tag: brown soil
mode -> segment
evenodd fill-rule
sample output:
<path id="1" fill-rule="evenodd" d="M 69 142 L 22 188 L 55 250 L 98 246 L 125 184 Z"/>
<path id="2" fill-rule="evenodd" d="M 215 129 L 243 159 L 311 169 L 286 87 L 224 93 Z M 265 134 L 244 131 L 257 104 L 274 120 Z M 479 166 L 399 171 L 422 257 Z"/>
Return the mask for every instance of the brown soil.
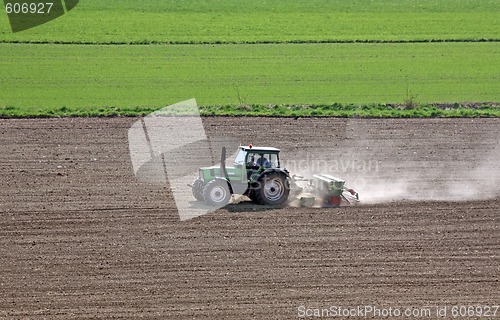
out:
<path id="1" fill-rule="evenodd" d="M 341 208 L 256 208 L 246 204 L 235 204 L 192 220 L 180 222 L 169 187 L 139 182 L 133 174 L 127 142 L 127 131 L 136 118 L 65 118 L 30 120 L 1 120 L 0 125 L 0 159 L 2 187 L 0 191 L 0 318 L 108 318 L 243 319 L 297 318 L 300 306 L 315 308 L 372 306 L 399 308 L 448 306 L 448 316 L 453 305 L 500 305 L 500 206 L 495 179 L 483 201 L 471 197 L 461 202 L 437 201 L 433 195 L 408 201 L 412 196 L 403 195 L 388 202 Z M 459 177 L 471 171 L 476 158 L 486 161 L 499 161 L 481 157 L 481 151 L 494 149 L 500 130 L 500 119 L 400 119 L 370 120 L 242 118 L 204 118 L 204 124 L 210 137 L 225 134 L 236 136 L 246 144 L 251 130 L 253 144 L 281 147 L 283 159 L 301 157 L 308 149 L 349 150 L 363 158 L 369 156 L 381 161 L 391 180 L 426 168 L 439 159 L 438 173 L 446 170 L 452 174 L 421 177 L 425 184 L 444 188 L 452 177 Z M 365 173 L 375 179 L 376 172 Z M 256 130 L 256 125 L 267 129 L 262 131 Z M 452 160 L 457 166 L 445 166 Z"/>

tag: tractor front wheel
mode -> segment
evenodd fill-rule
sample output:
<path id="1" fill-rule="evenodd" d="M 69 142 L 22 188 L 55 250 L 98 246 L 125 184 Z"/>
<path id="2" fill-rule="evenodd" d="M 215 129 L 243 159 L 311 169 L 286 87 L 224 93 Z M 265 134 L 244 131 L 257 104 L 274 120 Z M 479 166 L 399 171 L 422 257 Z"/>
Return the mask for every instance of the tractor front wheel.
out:
<path id="1" fill-rule="evenodd" d="M 223 180 L 213 180 L 207 183 L 203 189 L 203 196 L 205 203 L 206 203 L 212 206 L 222 207 L 228 204 L 231 198 L 231 194 L 228 186 L 228 182 Z"/>
<path id="2" fill-rule="evenodd" d="M 192 187 L 192 193 L 195 198 L 199 201 L 204 201 L 203 194 L 203 181 L 199 178 L 198 178 L 193 182 Z"/>
<path id="3" fill-rule="evenodd" d="M 286 176 L 282 173 L 276 172 L 272 172 L 264 175 L 259 179 L 258 189 L 254 190 L 255 199 L 259 204 L 264 205 L 280 205 L 284 204 L 287 200 L 290 192 L 290 186 Z"/>

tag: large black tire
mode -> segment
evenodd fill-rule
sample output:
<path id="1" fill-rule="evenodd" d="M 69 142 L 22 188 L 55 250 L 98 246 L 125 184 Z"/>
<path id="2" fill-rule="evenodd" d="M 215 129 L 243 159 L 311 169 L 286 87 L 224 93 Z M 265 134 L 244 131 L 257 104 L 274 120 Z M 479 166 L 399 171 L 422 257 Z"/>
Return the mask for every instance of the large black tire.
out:
<path id="1" fill-rule="evenodd" d="M 254 192 L 255 199 L 259 204 L 264 205 L 283 205 L 288 199 L 290 191 L 290 187 L 289 183 L 285 174 L 277 172 L 271 172 L 263 175 L 258 181 L 258 188 Z"/>
<path id="2" fill-rule="evenodd" d="M 198 178 L 193 182 L 192 189 L 192 193 L 196 200 L 200 201 L 204 201 L 203 194 L 203 181 L 199 178 Z"/>
<path id="3" fill-rule="evenodd" d="M 258 203 L 258 202 L 255 195 L 255 190 L 251 190 L 253 189 L 249 190 L 248 195 L 247 195 L 250 200 L 251 200 L 251 202 L 259 204 Z"/>
<path id="4" fill-rule="evenodd" d="M 228 204 L 230 200 L 231 196 L 227 181 L 223 180 L 213 180 L 207 183 L 203 189 L 203 198 L 205 202 L 209 205 L 213 206 L 222 207 Z"/>

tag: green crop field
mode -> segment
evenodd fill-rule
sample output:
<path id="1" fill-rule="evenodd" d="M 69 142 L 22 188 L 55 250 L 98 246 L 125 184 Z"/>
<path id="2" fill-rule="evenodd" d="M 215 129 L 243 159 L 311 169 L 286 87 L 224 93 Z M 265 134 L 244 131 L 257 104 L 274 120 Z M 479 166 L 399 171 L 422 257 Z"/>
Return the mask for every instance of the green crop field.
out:
<path id="1" fill-rule="evenodd" d="M 146 1 L 128 0 L 115 1 L 83 0 L 71 13 L 48 24 L 17 34 L 11 34 L 6 15 L 0 15 L 0 41 L 48 41 L 105 43 L 120 42 L 238 42 L 263 42 L 359 40 L 429 40 L 433 39 L 450 40 L 500 39 L 500 3 L 495 0 L 428 0 L 424 1 L 406 0 L 306 0 L 254 0 L 250 1 L 230 0 L 221 1 L 209 0 L 184 1 L 180 0 L 150 0 Z"/>
<path id="2" fill-rule="evenodd" d="M 94 0 L 85 0 L 69 13 L 47 24 L 18 33 L 12 33 L 5 14 L 0 14 L 0 116 L 136 114 L 146 113 L 171 103 L 195 97 L 209 114 L 267 112 L 259 106 L 275 105 L 335 105 L 330 112 L 322 106 L 320 114 L 345 114 L 338 111 L 348 105 L 376 105 L 375 115 L 385 114 L 380 106 L 393 103 L 411 107 L 434 103 L 487 105 L 485 115 L 500 115 L 497 105 L 500 100 L 500 3 L 496 1 L 445 0 L 439 1 L 398 1 L 392 0 L 328 1 L 324 0 L 308 1 L 199 1 L 161 0 L 105 2 Z M 295 108 L 275 108 L 275 113 L 288 113 Z M 232 110 L 219 105 L 237 106 Z"/>

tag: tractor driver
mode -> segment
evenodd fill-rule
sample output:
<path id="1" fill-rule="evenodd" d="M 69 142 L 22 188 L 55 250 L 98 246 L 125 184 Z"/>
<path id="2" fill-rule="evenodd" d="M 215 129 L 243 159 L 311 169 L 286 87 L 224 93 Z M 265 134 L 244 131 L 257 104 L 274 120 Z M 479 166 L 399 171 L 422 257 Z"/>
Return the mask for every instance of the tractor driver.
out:
<path id="1" fill-rule="evenodd" d="M 249 169 L 257 170 L 261 167 L 265 168 L 269 168 L 273 165 L 267 160 L 267 158 L 262 155 L 256 154 L 252 154 L 249 156 L 249 160 L 247 163 L 246 168 Z M 255 162 L 255 157 L 257 157 L 257 159 Z"/>
<path id="2" fill-rule="evenodd" d="M 259 158 L 258 158 L 256 163 L 258 163 L 256 164 L 265 168 L 269 168 L 271 167 L 271 163 L 263 156 Z"/>
<path id="3" fill-rule="evenodd" d="M 246 165 L 247 169 L 251 169 L 256 166 L 255 162 L 255 158 L 253 154 L 251 154 L 248 159 L 248 161 Z"/>

